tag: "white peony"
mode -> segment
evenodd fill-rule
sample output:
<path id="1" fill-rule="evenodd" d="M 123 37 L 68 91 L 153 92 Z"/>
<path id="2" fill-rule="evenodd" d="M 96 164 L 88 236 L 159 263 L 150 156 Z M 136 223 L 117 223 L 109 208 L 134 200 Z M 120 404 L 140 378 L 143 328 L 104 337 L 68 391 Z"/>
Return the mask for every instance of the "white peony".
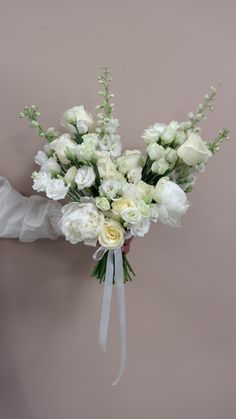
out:
<path id="1" fill-rule="evenodd" d="M 98 240 L 101 246 L 102 246 L 109 249 L 115 249 L 120 247 L 123 245 L 124 241 L 125 230 L 124 229 L 119 222 L 112 219 L 106 219 L 102 227 L 98 237 Z"/>
<path id="2" fill-rule="evenodd" d="M 147 234 L 150 228 L 150 223 L 149 219 L 145 218 L 143 218 L 140 222 L 139 224 L 133 225 L 130 226 L 130 230 L 132 235 L 135 236 L 140 237 L 144 237 L 145 234 Z"/>
<path id="3" fill-rule="evenodd" d="M 75 151 L 77 144 L 77 143 L 72 140 L 70 135 L 68 134 L 63 134 L 54 140 L 50 143 L 50 148 L 55 151 L 58 158 L 61 163 L 66 164 L 70 163 L 66 156 L 68 150 Z"/>
<path id="4" fill-rule="evenodd" d="M 121 183 L 119 180 L 113 179 L 109 179 L 104 181 L 103 181 L 100 186 L 99 189 L 100 194 L 104 196 L 104 195 L 108 198 L 112 200 L 113 200 L 118 197 L 121 193 Z"/>
<path id="5" fill-rule="evenodd" d="M 75 179 L 76 185 L 77 183 L 78 190 L 83 190 L 84 188 L 88 188 L 92 186 L 94 182 L 96 177 L 94 171 L 92 167 L 88 166 L 83 166 L 78 169 L 74 181 Z"/>
<path id="6" fill-rule="evenodd" d="M 180 227 L 180 219 L 182 215 L 184 215 L 189 207 L 189 204 L 185 193 L 177 184 L 173 182 L 168 180 L 168 178 L 162 178 L 157 184 L 155 188 L 154 194 L 154 198 L 158 205 L 159 218 L 162 223 L 175 227 Z"/>
<path id="7" fill-rule="evenodd" d="M 166 127 L 166 124 L 158 123 L 157 123 L 145 130 L 142 136 L 143 140 L 144 138 L 145 143 L 149 144 L 157 142 L 160 137 L 161 133 L 162 134 Z"/>
<path id="8" fill-rule="evenodd" d="M 86 203 L 70 203 L 66 205 L 62 208 L 62 217 L 60 221 L 60 226 L 62 231 L 65 236 L 66 240 L 73 244 L 83 241 L 88 245 L 96 245 L 98 235 L 102 228 L 104 220 L 103 214 L 96 208 L 95 204 L 90 202 Z"/>
<path id="9" fill-rule="evenodd" d="M 201 138 L 199 134 L 192 132 L 191 131 L 188 135 L 187 140 L 177 149 L 177 153 L 180 158 L 188 165 L 190 166 L 194 166 L 200 163 L 205 163 L 212 155 L 212 154 L 205 143 Z"/>
<path id="10" fill-rule="evenodd" d="M 62 126 L 71 132 L 74 133 L 76 132 L 76 126 L 78 131 L 81 134 L 85 134 L 92 128 L 93 124 L 93 119 L 91 114 L 86 111 L 83 105 L 79 105 L 81 106 L 75 106 L 71 108 L 64 112 L 61 121 Z"/>
<path id="11" fill-rule="evenodd" d="M 66 196 L 69 189 L 69 186 L 65 186 L 64 181 L 61 179 L 51 179 L 46 188 L 46 193 L 47 197 L 51 199 L 56 200 L 64 199 Z"/>

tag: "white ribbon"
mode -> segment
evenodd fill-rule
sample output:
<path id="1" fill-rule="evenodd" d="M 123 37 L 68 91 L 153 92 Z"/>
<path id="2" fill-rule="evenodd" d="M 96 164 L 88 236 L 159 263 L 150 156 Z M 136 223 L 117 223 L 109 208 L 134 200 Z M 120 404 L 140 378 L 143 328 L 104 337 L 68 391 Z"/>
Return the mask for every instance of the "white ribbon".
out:
<path id="1" fill-rule="evenodd" d="M 118 374 L 115 380 L 111 385 L 116 385 L 120 380 L 123 374 L 125 369 L 126 357 L 126 324 L 125 301 L 124 281 L 123 264 L 123 260 L 121 248 L 114 250 L 109 250 L 107 259 L 105 281 L 103 298 L 101 318 L 100 325 L 99 338 L 99 342 L 102 350 L 106 352 L 107 339 L 110 314 L 110 310 L 112 293 L 113 277 L 115 282 L 118 294 L 119 317 L 120 323 L 120 365 Z"/>

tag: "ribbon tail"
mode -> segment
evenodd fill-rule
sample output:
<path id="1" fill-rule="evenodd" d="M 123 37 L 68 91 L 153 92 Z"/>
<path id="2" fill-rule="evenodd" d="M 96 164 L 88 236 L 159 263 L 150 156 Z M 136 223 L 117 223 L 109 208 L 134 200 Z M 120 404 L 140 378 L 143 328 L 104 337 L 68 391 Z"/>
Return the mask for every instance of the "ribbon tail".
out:
<path id="1" fill-rule="evenodd" d="M 106 350 L 108 331 L 110 312 L 111 299 L 112 295 L 113 273 L 114 272 L 113 257 L 114 252 L 110 250 L 108 253 L 106 268 L 105 282 L 104 289 L 102 308 L 99 335 L 99 342 L 101 349 L 105 352 Z"/>
<path id="2" fill-rule="evenodd" d="M 121 250 L 120 248 L 114 251 L 115 261 L 115 283 L 117 288 L 118 298 L 119 311 L 120 327 L 120 365 L 118 374 L 115 380 L 111 385 L 116 385 L 122 377 L 125 369 L 126 359 L 126 318 L 125 299 L 124 280 L 123 263 L 123 259 Z"/>

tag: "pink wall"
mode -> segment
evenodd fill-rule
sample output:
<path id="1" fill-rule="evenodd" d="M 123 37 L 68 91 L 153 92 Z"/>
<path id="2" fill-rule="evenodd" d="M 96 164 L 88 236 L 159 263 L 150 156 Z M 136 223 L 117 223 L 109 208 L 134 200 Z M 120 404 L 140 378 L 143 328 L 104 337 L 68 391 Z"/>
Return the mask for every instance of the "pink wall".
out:
<path id="1" fill-rule="evenodd" d="M 235 217 L 236 209 L 235 186 L 235 64 L 235 1 L 203 0 L 142 1 L 134 0 L 67 1 L 45 0 L 1 0 L 0 34 L 1 68 L 0 82 L 1 104 L 0 174 L 8 177 L 14 186 L 27 195 L 32 193 L 30 176 L 34 154 L 43 144 L 16 115 L 26 104 L 37 103 L 42 111 L 41 122 L 59 127 L 59 116 L 68 106 L 82 103 L 92 110 L 98 102 L 96 78 L 99 64 L 111 64 L 114 78 L 113 89 L 116 96 L 116 113 L 121 123 L 121 134 L 126 147 L 144 147 L 141 138 L 143 129 L 156 121 L 183 120 L 189 111 L 194 110 L 211 85 L 221 79 L 222 85 L 216 101 L 214 112 L 204 126 L 205 138 L 213 139 L 219 127 L 231 128 L 231 140 L 208 165 L 207 172 L 201 176 L 191 196 L 192 208 L 184 218 L 182 230 L 176 230 L 157 224 L 145 239 L 134 241 L 130 257 L 137 274 L 135 281 L 126 286 L 128 343 L 127 368 L 122 382 L 115 388 L 110 385 L 117 371 L 119 359 L 119 337 L 116 299 L 113 300 L 108 352 L 105 356 L 98 347 L 98 331 L 103 288 L 88 276 L 92 266 L 92 249 L 81 246 L 71 246 L 62 239 L 56 242 L 42 241 L 31 244 L 21 244 L 13 240 L 0 240 L 0 419 L 232 419 L 236 417 L 236 340 Z"/>

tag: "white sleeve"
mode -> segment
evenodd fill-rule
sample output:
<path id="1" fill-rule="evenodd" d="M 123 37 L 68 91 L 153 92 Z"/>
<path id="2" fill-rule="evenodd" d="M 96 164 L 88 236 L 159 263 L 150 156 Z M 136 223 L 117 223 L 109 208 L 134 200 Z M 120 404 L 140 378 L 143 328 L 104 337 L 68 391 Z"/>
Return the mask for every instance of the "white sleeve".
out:
<path id="1" fill-rule="evenodd" d="M 42 238 L 57 239 L 61 232 L 58 224 L 61 214 L 62 205 L 58 202 L 52 201 L 37 195 L 29 197 L 25 197 L 12 188 L 6 178 L 0 176 L 0 238 L 19 238 L 20 241 L 29 242 Z"/>

